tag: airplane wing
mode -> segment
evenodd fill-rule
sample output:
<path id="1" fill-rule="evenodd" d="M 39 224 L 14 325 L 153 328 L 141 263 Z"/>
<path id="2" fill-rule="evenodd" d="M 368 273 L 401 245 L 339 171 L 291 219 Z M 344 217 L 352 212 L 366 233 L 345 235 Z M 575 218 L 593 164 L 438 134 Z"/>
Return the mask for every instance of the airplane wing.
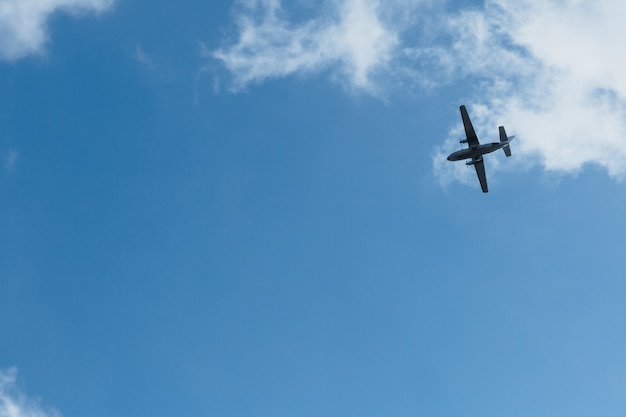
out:
<path id="1" fill-rule="evenodd" d="M 480 183 L 483 193 L 487 193 L 488 189 L 485 169 L 484 165 L 484 161 L 482 159 L 478 160 L 475 160 L 474 164 L 473 164 L 476 170 Z"/>
<path id="2" fill-rule="evenodd" d="M 476 134 L 472 124 L 465 106 L 463 104 L 460 109 L 465 130 L 466 134 L 467 141 L 470 147 L 480 145 Z"/>

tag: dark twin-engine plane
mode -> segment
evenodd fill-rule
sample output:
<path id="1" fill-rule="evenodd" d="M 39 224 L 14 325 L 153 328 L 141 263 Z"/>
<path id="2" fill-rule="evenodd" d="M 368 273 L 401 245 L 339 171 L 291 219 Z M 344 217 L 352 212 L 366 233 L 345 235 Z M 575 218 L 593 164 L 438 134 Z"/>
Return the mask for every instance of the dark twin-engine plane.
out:
<path id="1" fill-rule="evenodd" d="M 471 161 L 466 162 L 466 165 L 474 165 L 480 182 L 483 193 L 487 193 L 488 189 L 483 158 L 483 155 L 502 149 L 507 157 L 511 157 L 510 142 L 515 136 L 508 137 L 503 126 L 499 127 L 500 142 L 495 142 L 487 144 L 480 144 L 469 117 L 465 106 L 461 105 L 460 109 L 466 135 L 466 139 L 460 141 L 461 144 L 467 143 L 470 148 L 457 151 L 449 155 L 447 159 L 450 161 L 457 161 L 471 158 Z"/>

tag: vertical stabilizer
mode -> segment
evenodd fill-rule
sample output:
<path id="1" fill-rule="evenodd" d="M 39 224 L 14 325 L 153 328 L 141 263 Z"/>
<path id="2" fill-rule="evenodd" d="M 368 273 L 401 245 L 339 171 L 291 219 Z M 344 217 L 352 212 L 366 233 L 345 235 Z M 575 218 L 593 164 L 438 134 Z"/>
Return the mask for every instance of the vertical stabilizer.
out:
<path id="1" fill-rule="evenodd" d="M 502 126 L 499 127 L 500 141 L 502 143 L 508 143 L 502 148 L 506 156 L 509 157 L 511 156 L 511 150 L 509 144 L 509 138 L 506 133 L 505 128 Z"/>

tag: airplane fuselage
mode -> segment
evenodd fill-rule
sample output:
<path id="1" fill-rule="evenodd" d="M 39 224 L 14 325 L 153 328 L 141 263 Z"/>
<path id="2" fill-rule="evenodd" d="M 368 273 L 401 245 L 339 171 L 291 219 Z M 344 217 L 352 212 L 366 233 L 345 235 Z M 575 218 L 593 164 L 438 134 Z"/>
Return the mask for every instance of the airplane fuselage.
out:
<path id="1" fill-rule="evenodd" d="M 497 142 L 492 143 L 484 144 L 464 149 L 454 152 L 447 157 L 447 160 L 452 161 L 457 161 L 472 158 L 472 159 L 477 158 L 485 154 L 491 153 L 497 150 L 501 149 L 509 143 Z"/>

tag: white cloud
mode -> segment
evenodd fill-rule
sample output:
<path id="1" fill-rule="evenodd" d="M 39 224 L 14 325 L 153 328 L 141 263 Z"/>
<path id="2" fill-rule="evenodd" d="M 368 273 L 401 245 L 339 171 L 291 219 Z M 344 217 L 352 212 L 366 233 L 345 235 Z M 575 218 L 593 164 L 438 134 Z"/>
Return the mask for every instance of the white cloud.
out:
<path id="1" fill-rule="evenodd" d="M 284 77 L 291 74 L 329 71 L 354 87 L 378 94 L 380 84 L 411 85 L 419 90 L 468 80 L 477 87 L 473 95 L 465 97 L 473 119 L 489 128 L 482 140 L 497 140 L 497 125 L 504 125 L 519 138 L 512 147 L 514 156 L 501 169 L 519 168 L 534 160 L 546 170 L 561 173 L 578 173 L 585 164 L 599 164 L 614 178 L 626 178 L 626 58 L 621 43 L 626 34 L 626 2 L 619 0 L 485 0 L 483 7 L 450 12 L 433 6 L 429 1 L 327 0 L 317 17 L 298 23 L 291 23 L 279 0 L 248 0 L 237 15 L 239 32 L 237 41 L 213 52 L 213 57 L 221 61 L 232 76 L 235 90 L 272 78 Z M 437 159 L 434 170 L 443 183 L 471 175 L 471 171 Z M 456 146 L 449 139 L 447 144 L 433 151 L 436 159 Z M 490 158 L 489 169 L 497 168 L 497 160 L 492 163 Z M 477 109 L 482 109 L 482 116 L 476 115 Z"/>
<path id="2" fill-rule="evenodd" d="M 519 139 L 512 148 L 520 160 L 540 162 L 547 171 L 576 173 L 586 164 L 596 164 L 606 168 L 610 175 L 620 179 L 626 176 L 626 77 L 626 56 L 621 51 L 621 40 L 626 33 L 622 22 L 626 19 L 626 3 L 612 0 L 585 2 L 578 0 L 487 0 L 483 11 L 463 12 L 446 20 L 448 34 L 456 33 L 452 48 L 443 46 L 412 51 L 415 55 L 429 53 L 440 57 L 436 60 L 450 82 L 468 76 L 482 78 L 480 95 L 473 100 L 473 104 L 482 104 L 487 110 L 483 119 L 493 130 L 501 123 L 516 131 Z M 459 175 L 451 167 L 438 172 L 444 182 Z M 435 161 L 436 171 L 441 162 Z"/>
<path id="3" fill-rule="evenodd" d="M 97 13 L 102 12 L 112 6 L 114 0 L 0 0 L 0 59 L 12 61 L 31 55 L 41 54 L 48 39 L 47 29 L 46 25 L 49 18 L 54 12 L 64 12 L 76 15 L 89 12 Z"/>
<path id="4" fill-rule="evenodd" d="M 15 368 L 4 371 L 0 369 L 0 417 L 58 417 L 61 415 L 55 410 L 45 410 L 41 407 L 39 399 L 29 398 L 16 386 L 16 378 L 17 372 Z"/>
<path id="5" fill-rule="evenodd" d="M 334 69 L 337 75 L 354 87 L 369 90 L 374 88 L 371 78 L 374 73 L 386 67 L 393 58 L 393 53 L 398 44 L 398 33 L 381 19 L 382 2 L 378 0 L 347 0 L 340 2 L 326 2 L 319 16 L 298 24 L 292 24 L 285 17 L 287 13 L 282 7 L 279 0 L 253 0 L 241 3 L 243 10 L 238 17 L 239 34 L 237 42 L 214 51 L 212 56 L 221 61 L 233 76 L 233 86 L 235 90 L 245 88 L 248 84 L 298 73 L 309 73 Z"/>

